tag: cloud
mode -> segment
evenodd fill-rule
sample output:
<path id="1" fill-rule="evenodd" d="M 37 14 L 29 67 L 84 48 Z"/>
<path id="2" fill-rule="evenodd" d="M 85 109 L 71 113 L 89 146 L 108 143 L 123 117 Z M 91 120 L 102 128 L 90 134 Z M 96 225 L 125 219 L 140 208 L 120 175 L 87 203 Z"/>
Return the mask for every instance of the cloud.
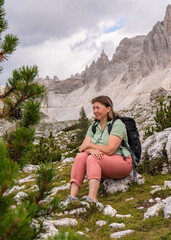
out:
<path id="1" fill-rule="evenodd" d="M 65 79 L 71 75 L 84 70 L 86 65 L 90 65 L 93 60 L 97 60 L 103 48 L 110 59 L 120 41 L 125 37 L 131 37 L 142 34 L 147 34 L 152 28 L 157 21 L 162 21 L 164 17 L 166 7 L 170 2 L 170 0 L 160 1 L 162 0 L 145 0 L 141 1 L 133 0 L 122 0 L 118 1 L 108 0 L 49 0 L 29 0 L 25 1 L 21 0 L 5 0 L 6 18 L 10 27 L 7 32 L 15 34 L 20 38 L 20 44 L 15 53 L 10 57 L 8 61 L 3 63 L 4 70 L 0 76 L 1 83 L 5 83 L 6 79 L 12 74 L 12 70 L 23 65 L 31 65 L 36 64 L 39 69 L 39 75 L 43 77 L 47 75 L 53 78 L 55 74 L 61 79 Z"/>

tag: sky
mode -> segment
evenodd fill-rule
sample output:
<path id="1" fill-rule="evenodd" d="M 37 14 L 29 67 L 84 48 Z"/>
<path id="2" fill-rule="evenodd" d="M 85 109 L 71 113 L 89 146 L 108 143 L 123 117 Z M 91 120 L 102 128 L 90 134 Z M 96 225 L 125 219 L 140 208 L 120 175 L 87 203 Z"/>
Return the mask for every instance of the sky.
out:
<path id="1" fill-rule="evenodd" d="M 4 6 L 6 14 L 5 18 L 8 22 L 8 29 L 4 34 L 13 34 L 18 36 L 20 42 L 15 52 L 9 57 L 8 61 L 1 63 L 3 70 L 0 76 L 0 85 L 5 84 L 8 78 L 12 76 L 12 71 L 26 65 L 30 66 L 37 65 L 39 70 L 39 77 L 45 78 L 48 75 L 51 79 L 55 76 L 62 80 L 85 70 L 86 65 L 89 66 L 94 59 L 96 62 L 103 49 L 110 61 L 121 40 L 126 37 L 130 38 L 139 35 L 146 35 L 153 27 L 157 21 L 163 21 L 167 5 L 171 4 L 171 0 L 79 0 L 5 0 Z"/>

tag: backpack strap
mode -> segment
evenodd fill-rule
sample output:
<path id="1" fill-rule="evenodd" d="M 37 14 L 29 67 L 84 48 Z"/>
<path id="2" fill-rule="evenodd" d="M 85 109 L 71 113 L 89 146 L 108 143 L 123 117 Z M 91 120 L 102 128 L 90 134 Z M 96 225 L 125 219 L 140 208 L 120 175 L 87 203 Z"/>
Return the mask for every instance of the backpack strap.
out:
<path id="1" fill-rule="evenodd" d="M 95 120 L 93 126 L 92 127 L 92 131 L 95 135 L 96 131 L 96 128 L 99 123 L 99 121 L 97 120 Z"/>
<path id="2" fill-rule="evenodd" d="M 137 164 L 137 158 L 133 151 L 132 150 L 126 143 L 123 139 L 121 145 L 125 147 L 131 154 L 131 156 L 133 160 L 133 177 L 136 178 L 137 176 L 136 170 Z"/>
<path id="3" fill-rule="evenodd" d="M 108 124 L 108 130 L 109 136 L 112 129 L 114 122 L 119 118 L 114 118 L 116 119 L 113 119 L 112 123 Z M 126 159 L 126 158 L 123 152 L 121 145 L 120 144 L 119 148 L 121 152 L 121 154 L 124 160 Z"/>

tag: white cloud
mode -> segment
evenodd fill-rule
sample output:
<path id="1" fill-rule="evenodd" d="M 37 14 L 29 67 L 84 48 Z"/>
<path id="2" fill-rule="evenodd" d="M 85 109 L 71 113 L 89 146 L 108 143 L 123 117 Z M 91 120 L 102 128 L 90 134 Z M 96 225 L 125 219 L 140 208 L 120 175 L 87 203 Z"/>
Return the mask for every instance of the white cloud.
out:
<path id="1" fill-rule="evenodd" d="M 52 0 L 47 2 L 47 0 L 28 0 L 27 3 L 22 0 L 6 0 L 5 4 L 9 26 L 8 32 L 16 34 L 20 39 L 20 44 L 14 54 L 10 57 L 8 61 L 3 63 L 4 70 L 1 76 L 1 83 L 4 83 L 11 74 L 13 69 L 21 67 L 23 65 L 31 65 L 36 64 L 39 69 L 39 75 L 44 78 L 47 74 L 51 79 L 55 75 L 62 79 L 66 78 L 73 74 L 82 72 L 86 65 L 90 65 L 92 61 L 97 60 L 103 48 L 110 60 L 119 42 L 125 37 L 131 37 L 142 34 L 147 34 L 158 20 L 162 21 L 164 17 L 166 7 L 170 0 L 160 1 L 162 0 L 145 0 L 141 1 L 129 0 L 122 0 L 118 1 L 108 0 L 72 0 Z M 152 8 L 153 4 L 156 7 Z"/>

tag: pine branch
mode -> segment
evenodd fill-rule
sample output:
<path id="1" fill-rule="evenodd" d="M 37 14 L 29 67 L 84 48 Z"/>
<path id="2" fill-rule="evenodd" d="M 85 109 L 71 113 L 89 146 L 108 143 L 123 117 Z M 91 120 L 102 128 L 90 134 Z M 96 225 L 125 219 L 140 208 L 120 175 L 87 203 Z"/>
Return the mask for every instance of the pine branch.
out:
<path id="1" fill-rule="evenodd" d="M 13 232 L 19 224 L 19 218 L 16 218 L 13 223 L 8 229 L 8 230 L 0 239 L 0 240 L 4 240 L 9 239 L 9 238 Z"/>
<path id="2" fill-rule="evenodd" d="M 16 88 L 16 86 L 11 87 L 8 91 L 7 91 L 0 95 L 0 99 L 2 99 L 2 100 L 11 94 Z"/>
<path id="3" fill-rule="evenodd" d="M 0 198 L 8 188 L 8 182 L 6 182 L 6 184 L 5 182 L 3 186 L 1 186 L 0 193 Z"/>

